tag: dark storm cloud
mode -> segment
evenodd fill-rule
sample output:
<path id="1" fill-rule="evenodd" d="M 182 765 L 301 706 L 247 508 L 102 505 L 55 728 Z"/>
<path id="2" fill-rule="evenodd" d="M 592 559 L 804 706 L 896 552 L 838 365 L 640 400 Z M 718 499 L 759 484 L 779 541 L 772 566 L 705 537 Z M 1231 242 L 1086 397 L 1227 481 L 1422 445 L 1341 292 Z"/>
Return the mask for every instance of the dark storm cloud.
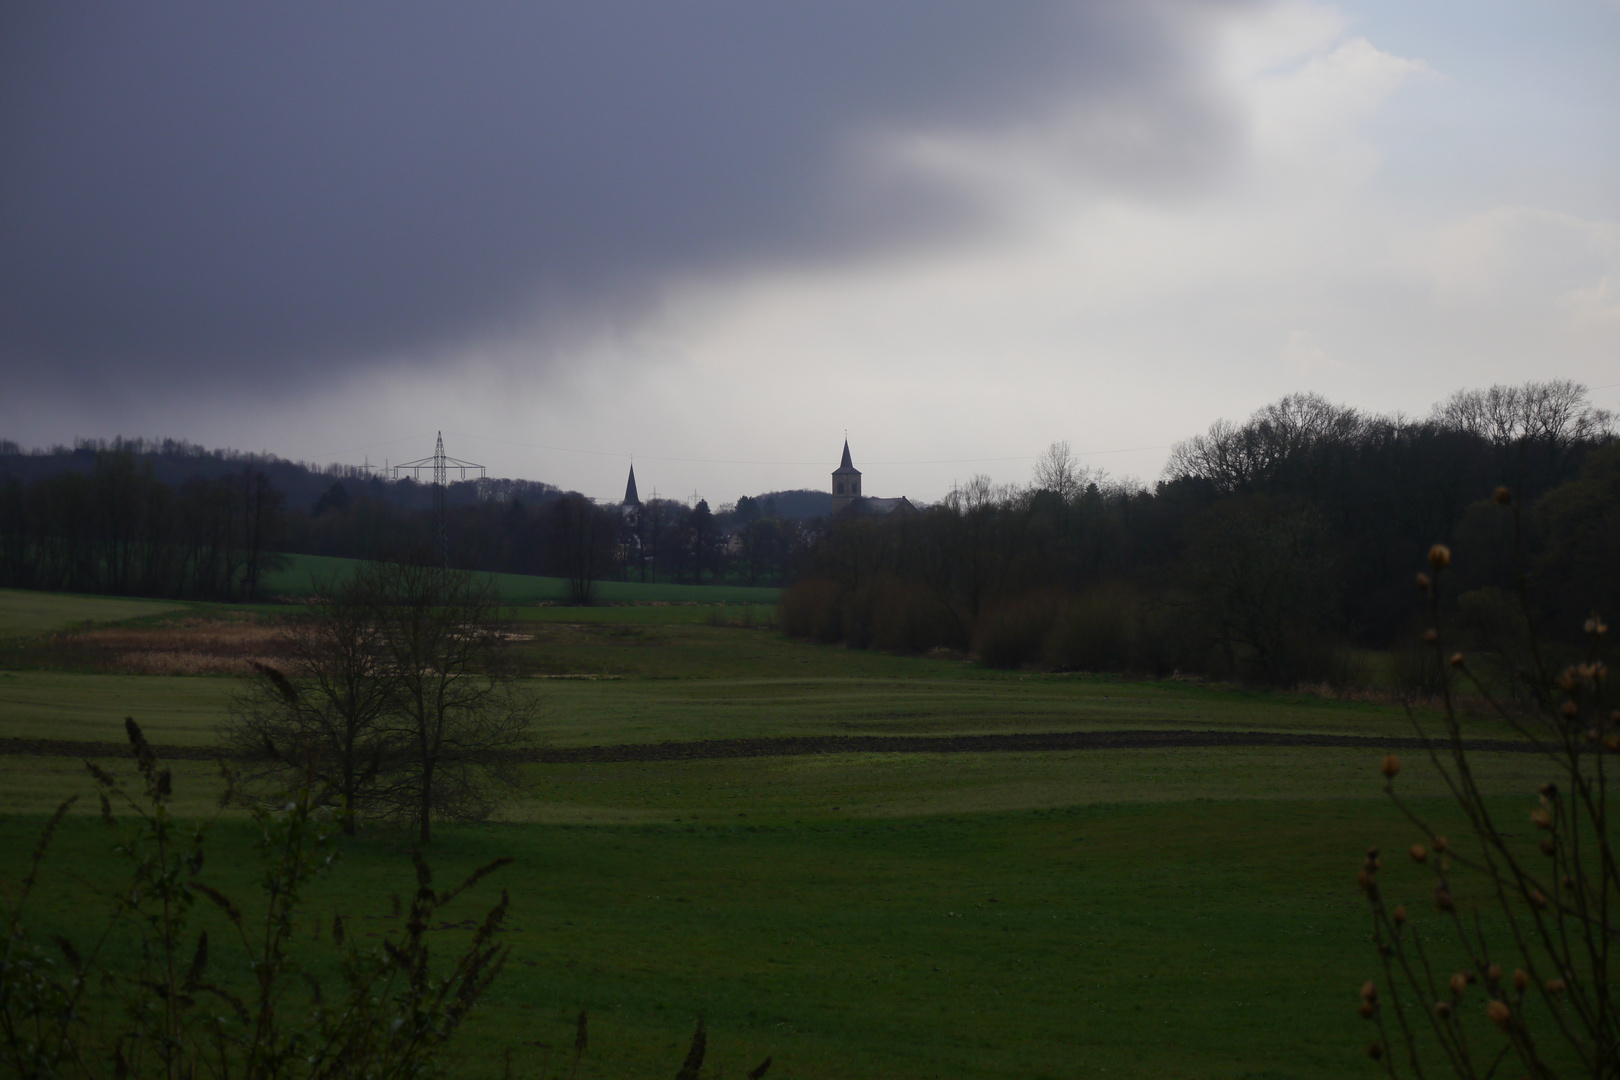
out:
<path id="1" fill-rule="evenodd" d="M 667 273 L 762 257 L 812 257 L 964 227 L 982 211 L 960 191 L 853 175 L 849 150 L 865 134 L 890 130 L 994 131 L 1078 99 L 1140 102 L 1170 134 L 1169 161 L 1125 162 L 1120 168 L 1181 169 L 1214 125 L 1189 68 L 1191 15 L 1172 6 L 1138 4 L 754 3 L 591 3 L 568 4 L 203 4 L 7 5 L 0 34 L 0 364 L 27 383 L 88 395 L 135 386 L 297 385 L 383 356 L 419 354 L 525 316 L 539 297 L 555 308 L 621 312 Z"/>

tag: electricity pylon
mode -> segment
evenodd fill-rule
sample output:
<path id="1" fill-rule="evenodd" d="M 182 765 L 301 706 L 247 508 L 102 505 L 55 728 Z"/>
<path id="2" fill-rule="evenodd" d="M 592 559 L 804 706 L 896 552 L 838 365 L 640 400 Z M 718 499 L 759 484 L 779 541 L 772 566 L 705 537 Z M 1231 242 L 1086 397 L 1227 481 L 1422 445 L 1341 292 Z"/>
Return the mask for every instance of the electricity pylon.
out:
<path id="1" fill-rule="evenodd" d="M 485 477 L 485 467 L 479 464 L 447 457 L 445 453 L 441 430 L 438 434 L 434 456 L 393 466 L 394 479 L 398 479 L 403 471 L 410 471 L 413 479 L 419 482 L 421 473 L 431 469 L 433 489 L 433 508 L 435 513 L 441 559 L 445 569 L 449 568 L 446 500 L 449 468 L 459 469 L 461 480 L 466 480 L 468 471 L 475 469 L 480 480 Z"/>

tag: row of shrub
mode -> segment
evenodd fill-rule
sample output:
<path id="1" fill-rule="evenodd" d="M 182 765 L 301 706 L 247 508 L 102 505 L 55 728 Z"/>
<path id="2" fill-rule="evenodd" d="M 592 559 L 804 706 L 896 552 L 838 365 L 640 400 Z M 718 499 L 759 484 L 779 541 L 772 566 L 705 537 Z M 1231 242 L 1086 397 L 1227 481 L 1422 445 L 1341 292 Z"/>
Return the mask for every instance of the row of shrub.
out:
<path id="1" fill-rule="evenodd" d="M 965 651 L 969 644 L 970 627 L 959 618 L 951 606 L 917 583 L 886 576 L 850 588 L 831 578 L 818 576 L 801 580 L 783 592 L 779 607 L 781 626 L 789 636 L 808 638 L 823 643 L 846 642 L 852 647 L 918 653 L 940 648 Z"/>
<path id="2" fill-rule="evenodd" d="M 1285 623 L 1270 640 L 1246 640 L 1212 625 L 1193 597 L 1169 589 L 1156 593 L 1128 581 L 1110 580 L 1084 592 L 1030 591 L 990 607 L 975 621 L 918 583 L 883 576 L 851 590 L 828 577 L 815 577 L 785 589 L 779 606 L 780 626 L 790 636 L 896 653 L 919 654 L 940 650 L 967 655 L 988 668 L 1128 674 L 1161 678 L 1179 675 L 1271 685 L 1325 684 L 1341 687 L 1370 687 L 1428 699 L 1441 693 L 1445 668 L 1422 637 L 1428 618 L 1416 610 L 1395 646 L 1386 650 L 1356 649 L 1346 640 L 1302 623 Z M 1522 690 L 1510 659 L 1530 652 L 1522 605 L 1507 590 L 1489 587 L 1462 592 L 1447 603 L 1446 621 L 1451 640 L 1473 658 L 1472 670 L 1495 694 L 1511 696 Z M 1544 637 L 1538 647 L 1549 663 L 1578 660 L 1568 643 Z"/>
<path id="3" fill-rule="evenodd" d="M 780 603 L 781 627 L 787 634 L 827 643 L 843 642 L 852 647 L 915 654 L 941 649 L 969 653 L 985 666 L 1006 669 L 1033 667 L 1062 671 L 1126 672 L 1165 677 L 1177 672 L 1250 681 L 1343 681 L 1347 667 L 1343 652 L 1330 640 L 1300 627 L 1264 643 L 1221 640 L 1204 624 L 1194 606 L 1172 593 L 1151 593 L 1125 581 L 1106 581 L 1085 592 L 1031 591 L 986 608 L 976 620 L 919 583 L 884 575 L 852 589 L 827 576 L 806 579 L 785 590 Z"/>

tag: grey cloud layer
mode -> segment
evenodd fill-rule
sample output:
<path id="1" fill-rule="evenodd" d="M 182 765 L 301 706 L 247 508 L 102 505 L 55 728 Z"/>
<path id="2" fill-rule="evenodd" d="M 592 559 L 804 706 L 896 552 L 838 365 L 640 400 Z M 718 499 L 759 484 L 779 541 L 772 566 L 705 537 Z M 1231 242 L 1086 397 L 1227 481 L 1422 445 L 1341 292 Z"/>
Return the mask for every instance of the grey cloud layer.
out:
<path id="1" fill-rule="evenodd" d="M 962 192 L 904 177 L 854 176 L 849 148 L 874 131 L 995 132 L 1077 101 L 1132 103 L 1133 123 L 1162 128 L 1160 151 L 1121 150 L 1115 170 L 1176 173 L 1204 153 L 1219 118 L 1199 87 L 1195 59 L 1204 6 L 1136 3 L 952 4 L 917 2 L 647 4 L 594 2 L 544 5 L 10 5 L 0 21 L 0 366 L 38 391 L 92 395 L 172 381 L 200 390 L 301 383 L 385 356 L 417 354 L 523 317 L 536 301 L 607 314 L 627 309 L 665 274 L 755 258 L 818 257 L 970 226 L 987 211 Z"/>

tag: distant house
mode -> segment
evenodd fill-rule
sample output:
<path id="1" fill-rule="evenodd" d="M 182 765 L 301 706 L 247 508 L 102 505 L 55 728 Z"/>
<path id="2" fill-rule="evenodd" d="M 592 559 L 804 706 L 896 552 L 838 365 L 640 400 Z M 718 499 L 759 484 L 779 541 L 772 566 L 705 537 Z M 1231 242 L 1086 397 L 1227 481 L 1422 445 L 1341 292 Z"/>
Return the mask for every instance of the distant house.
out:
<path id="1" fill-rule="evenodd" d="M 865 517 L 916 513 L 916 508 L 906 497 L 884 498 L 865 497 L 862 493 L 862 473 L 854 467 L 846 437 L 840 467 L 832 473 L 832 516 L 837 517 Z"/>
<path id="2" fill-rule="evenodd" d="M 916 508 L 905 496 L 891 498 L 862 498 L 849 508 L 849 514 L 860 516 L 883 516 L 896 513 L 904 514 L 917 513 Z"/>

